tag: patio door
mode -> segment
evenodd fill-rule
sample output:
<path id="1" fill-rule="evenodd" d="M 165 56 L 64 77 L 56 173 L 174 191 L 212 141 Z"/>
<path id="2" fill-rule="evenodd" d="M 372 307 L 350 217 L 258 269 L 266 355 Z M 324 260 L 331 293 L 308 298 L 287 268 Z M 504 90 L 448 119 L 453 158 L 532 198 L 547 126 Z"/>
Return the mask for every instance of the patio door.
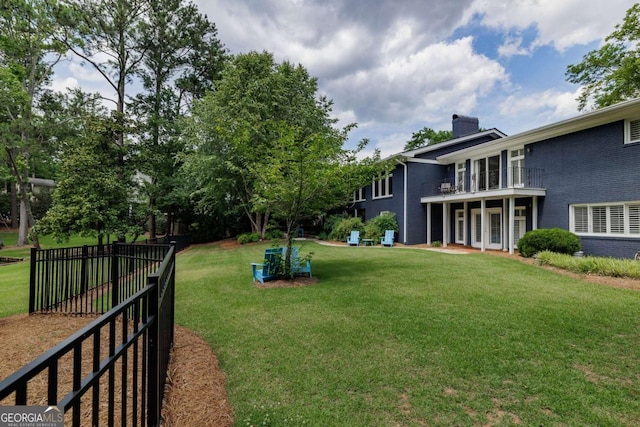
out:
<path id="1" fill-rule="evenodd" d="M 482 239 L 484 236 L 485 246 L 486 249 L 494 249 L 498 250 L 502 249 L 503 230 L 502 223 L 502 208 L 491 208 L 486 210 L 487 215 L 486 219 L 485 230 L 482 230 L 482 212 L 478 209 L 474 209 L 472 212 L 472 246 L 479 248 L 481 247 Z"/>

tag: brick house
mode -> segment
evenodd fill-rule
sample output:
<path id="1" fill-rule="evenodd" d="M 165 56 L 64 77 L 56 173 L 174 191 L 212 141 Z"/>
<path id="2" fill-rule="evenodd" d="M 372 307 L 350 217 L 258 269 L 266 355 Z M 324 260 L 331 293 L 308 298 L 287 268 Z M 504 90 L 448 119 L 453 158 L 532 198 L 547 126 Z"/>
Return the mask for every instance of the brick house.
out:
<path id="1" fill-rule="evenodd" d="M 639 98 L 510 136 L 495 129 L 479 132 L 476 118 L 453 115 L 453 140 L 392 156 L 397 165 L 390 175 L 356 192 L 355 213 L 367 219 L 386 211 L 395 212 L 400 225 L 398 241 L 407 244 L 431 243 L 437 240 L 444 245 L 455 243 L 482 249 L 494 249 L 512 252 L 517 248 L 517 241 L 527 230 L 558 227 L 569 230 L 580 236 L 585 254 L 630 258 L 640 249 L 640 105 Z"/>

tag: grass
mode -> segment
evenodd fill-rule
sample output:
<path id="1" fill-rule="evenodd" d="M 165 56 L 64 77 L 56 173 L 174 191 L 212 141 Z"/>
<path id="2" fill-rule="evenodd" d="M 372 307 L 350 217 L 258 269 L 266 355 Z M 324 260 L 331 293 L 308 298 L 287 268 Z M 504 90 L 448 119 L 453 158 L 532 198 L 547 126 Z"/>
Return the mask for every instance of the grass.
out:
<path id="1" fill-rule="evenodd" d="M 18 236 L 18 231 L 0 231 L 0 241 L 3 241 L 5 248 L 0 249 L 0 256 L 22 258 L 26 258 L 30 256 L 30 252 L 31 246 L 20 247 L 16 247 Z M 73 235 L 68 242 L 61 243 L 55 242 L 51 236 L 40 236 L 39 238 L 42 249 L 43 248 L 66 247 L 88 245 L 93 245 L 97 244 L 97 238 L 93 237 L 82 237 L 78 235 Z"/>
<path id="2" fill-rule="evenodd" d="M 178 257 L 177 321 L 201 333 L 216 352 L 227 375 L 227 386 L 237 425 L 338 425 L 342 426 L 523 424 L 528 425 L 635 425 L 640 423 L 640 380 L 636 368 L 640 362 L 640 292 L 609 288 L 576 280 L 512 260 L 486 255 L 452 255 L 410 249 L 340 248 L 310 244 L 301 251 L 314 250 L 313 272 L 322 280 L 319 285 L 302 288 L 258 289 L 251 285 L 249 262 L 261 259 L 265 244 L 228 249 L 212 246 L 196 247 Z"/>
<path id="3" fill-rule="evenodd" d="M 629 259 L 619 259 L 607 257 L 594 257 L 590 256 L 582 257 L 578 257 L 546 251 L 536 254 L 536 261 L 542 265 L 549 265 L 580 274 L 591 274 L 614 277 L 623 277 L 635 279 L 640 279 L 640 262 Z"/>
<path id="4" fill-rule="evenodd" d="M 250 262 L 260 261 L 268 244 L 248 245 L 228 250 L 216 245 L 197 246 L 177 256 L 176 320 L 202 335 L 215 351 L 227 376 L 227 389 L 237 425 L 385 426 L 456 425 L 636 425 L 640 424 L 640 293 L 588 283 L 509 259 L 482 254 L 454 255 L 411 249 L 326 247 L 310 242 L 301 249 L 301 255 L 313 250 L 313 274 L 321 279 L 318 285 L 295 288 L 258 289 L 251 284 Z M 24 264 L 0 267 L 0 316 L 26 311 L 28 269 L 19 271 Z"/>

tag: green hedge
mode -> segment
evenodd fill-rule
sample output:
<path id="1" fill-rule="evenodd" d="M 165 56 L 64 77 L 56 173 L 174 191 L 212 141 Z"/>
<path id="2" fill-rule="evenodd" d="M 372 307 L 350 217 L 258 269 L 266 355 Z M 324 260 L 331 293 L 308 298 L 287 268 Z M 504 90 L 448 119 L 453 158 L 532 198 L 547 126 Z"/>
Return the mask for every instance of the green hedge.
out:
<path id="1" fill-rule="evenodd" d="M 573 254 L 581 250 L 581 243 L 578 236 L 566 230 L 558 228 L 550 229 L 538 229 L 527 232 L 518 242 L 518 249 L 521 255 L 525 257 L 531 257 L 539 252 L 547 250 L 553 252 L 565 254 Z"/>

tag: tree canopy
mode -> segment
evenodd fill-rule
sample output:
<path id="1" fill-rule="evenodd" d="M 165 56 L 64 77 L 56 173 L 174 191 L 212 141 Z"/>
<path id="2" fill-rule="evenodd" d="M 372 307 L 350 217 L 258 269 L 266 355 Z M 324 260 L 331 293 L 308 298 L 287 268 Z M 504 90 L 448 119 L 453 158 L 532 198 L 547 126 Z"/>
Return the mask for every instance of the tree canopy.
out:
<path id="1" fill-rule="evenodd" d="M 436 131 L 428 127 L 424 127 L 423 129 L 413 133 L 411 138 L 405 145 L 403 151 L 409 151 L 446 141 L 451 139 L 453 135 L 451 131 L 442 130 Z"/>
<path id="2" fill-rule="evenodd" d="M 624 20 L 621 24 L 616 25 L 615 30 L 605 39 L 606 43 L 600 48 L 587 53 L 581 63 L 567 66 L 566 75 L 569 82 L 582 85 L 578 99 L 580 111 L 593 107 L 600 108 L 640 96 L 640 3 L 635 3 L 626 13 Z"/>
<path id="3" fill-rule="evenodd" d="M 186 155 L 184 169 L 191 178 L 201 209 L 208 210 L 221 205 L 237 212 L 244 212 L 251 223 L 254 231 L 264 236 L 269 220 L 273 217 L 284 221 L 289 235 L 300 219 L 348 202 L 353 190 L 370 181 L 380 167 L 378 156 L 358 161 L 356 155 L 365 145 L 360 145 L 355 151 L 342 148 L 352 126 L 339 129 L 335 127 L 336 120 L 330 118 L 332 101 L 317 95 L 317 82 L 302 65 L 295 66 L 288 62 L 276 63 L 270 53 L 253 52 L 236 56 L 225 69 L 216 90 L 197 103 L 190 121 L 188 135 L 190 153 Z"/>

